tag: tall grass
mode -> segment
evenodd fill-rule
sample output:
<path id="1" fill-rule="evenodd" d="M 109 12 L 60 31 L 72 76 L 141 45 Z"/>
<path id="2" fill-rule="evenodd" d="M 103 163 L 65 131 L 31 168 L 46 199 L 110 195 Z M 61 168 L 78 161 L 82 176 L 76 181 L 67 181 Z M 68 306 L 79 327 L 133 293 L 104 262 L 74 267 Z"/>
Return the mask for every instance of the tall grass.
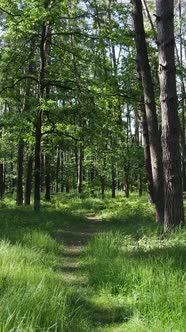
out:
<path id="1" fill-rule="evenodd" d="M 116 296 L 125 299 L 125 303 L 130 308 L 128 317 L 125 317 L 128 321 L 122 331 L 175 331 L 184 332 L 186 324 L 186 268 L 186 244 L 183 240 L 186 236 L 186 231 L 183 233 L 177 233 L 162 241 L 156 237 L 148 238 L 145 236 L 137 241 L 133 238 L 127 236 L 122 238 L 120 233 L 102 233 L 92 240 L 88 245 L 86 251 L 85 262 L 87 273 L 89 278 L 89 282 L 97 292 L 102 292 Z"/>
<path id="2" fill-rule="evenodd" d="M 80 295 L 65 286 L 63 279 L 63 275 L 56 267 L 63 266 L 63 244 L 56 240 L 58 230 L 62 230 L 65 224 L 78 224 L 85 219 L 76 216 L 65 210 L 57 210 L 54 205 L 43 206 L 40 213 L 36 213 L 29 208 L 17 208 L 10 201 L 5 199 L 1 204 L 0 219 L 0 328 L 0 332 L 57 332 L 76 331 L 78 332 L 91 330 L 86 310 L 82 308 L 82 303 Z"/>
<path id="3" fill-rule="evenodd" d="M 110 199 L 108 195 L 102 200 L 98 198 L 94 199 L 89 197 L 81 199 L 72 195 L 57 196 L 52 197 L 52 203 L 42 203 L 42 210 L 37 214 L 30 208 L 17 208 L 9 198 L 1 202 L 0 223 L 0 332 L 84 332 L 98 331 L 103 332 L 159 332 L 185 332 L 186 320 L 186 230 L 178 231 L 164 238 L 161 236 L 161 228 L 154 223 L 154 211 L 147 203 L 145 197 L 139 199 L 134 193 L 129 200 L 120 195 L 114 200 Z M 82 258 L 83 271 L 86 273 L 88 281 L 87 287 L 67 287 L 63 279 L 63 272 L 59 267 L 63 266 L 63 248 L 61 233 L 66 230 L 70 230 L 75 237 L 85 225 L 85 231 L 89 226 L 101 232 L 88 243 Z M 89 212 L 102 217 L 104 221 L 97 223 L 86 222 L 85 217 Z"/>
<path id="4" fill-rule="evenodd" d="M 80 304 L 78 298 L 66 290 L 64 286 L 62 276 L 54 272 L 48 264 L 47 255 L 44 256 L 43 251 L 38 248 L 26 248 L 19 244 L 12 245 L 6 241 L 1 241 L 0 246 L 0 263 L 1 267 L 0 272 L 0 331 L 6 332 L 13 331 L 60 331 L 70 331 L 74 329 L 78 331 L 87 331 L 87 323 Z"/>

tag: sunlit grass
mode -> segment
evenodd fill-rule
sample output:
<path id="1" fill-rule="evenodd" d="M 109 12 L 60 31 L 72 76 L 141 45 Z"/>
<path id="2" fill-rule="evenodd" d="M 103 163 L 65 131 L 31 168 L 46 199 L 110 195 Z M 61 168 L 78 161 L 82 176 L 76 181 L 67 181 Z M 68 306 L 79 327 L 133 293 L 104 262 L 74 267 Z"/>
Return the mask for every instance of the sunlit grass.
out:
<path id="1" fill-rule="evenodd" d="M 66 195 L 53 195 L 51 203 L 42 201 L 41 211 L 37 213 L 33 211 L 33 207 L 17 207 L 10 197 L 0 202 L 0 305 L 0 332 L 72 332 L 93 332 L 146 332 L 185 332 L 186 320 L 186 230 L 178 230 L 171 234 L 162 237 L 162 228 L 155 223 L 154 209 L 148 205 L 145 195 L 140 199 L 135 193 L 127 200 L 121 193 L 114 201 L 107 193 L 105 199 L 88 197 L 80 198 L 73 193 Z M 62 272 L 64 247 L 59 234 L 67 229 L 72 231 L 74 239 L 79 230 L 87 227 L 86 216 L 90 214 L 102 218 L 102 223 L 89 225 L 100 233 L 89 242 L 80 257 L 82 270 L 88 280 L 86 287 L 73 287 L 65 285 Z"/>
<path id="2" fill-rule="evenodd" d="M 183 240 L 186 235 L 186 231 L 183 233 L 178 232 L 169 237 L 169 239 L 160 240 L 156 237 L 148 238 L 146 236 L 136 240 L 124 237 L 122 241 L 121 233 L 102 233 L 92 240 L 88 245 L 84 262 L 91 286 L 100 294 L 104 293 L 108 296 L 112 295 L 116 298 L 123 299 L 124 303 L 123 309 L 127 314 L 123 320 L 127 321 L 123 327 L 123 331 L 185 331 L 186 321 L 185 313 L 186 309 L 186 244 Z M 125 308 L 128 307 L 128 312 Z M 102 330 L 107 332 L 107 329 Z M 108 331 L 111 331 L 108 327 Z"/>

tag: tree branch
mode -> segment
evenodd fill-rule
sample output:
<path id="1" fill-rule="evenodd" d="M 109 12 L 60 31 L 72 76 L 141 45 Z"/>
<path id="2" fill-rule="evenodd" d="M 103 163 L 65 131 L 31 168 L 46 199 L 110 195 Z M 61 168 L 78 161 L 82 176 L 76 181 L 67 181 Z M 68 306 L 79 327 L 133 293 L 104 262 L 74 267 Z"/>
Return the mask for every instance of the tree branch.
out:
<path id="1" fill-rule="evenodd" d="M 22 15 L 20 14 L 13 14 L 10 12 L 6 10 L 1 7 L 0 8 L 0 12 L 1 10 L 4 14 L 5 13 L 10 16 L 15 17 L 19 17 Z"/>
<path id="2" fill-rule="evenodd" d="M 43 136 L 44 135 L 51 134 L 55 134 L 59 136 L 63 136 L 73 139 L 75 141 L 79 141 L 81 140 L 75 137 L 71 134 L 61 132 L 56 129 L 54 131 L 53 129 L 51 130 L 46 131 L 40 134 Z"/>

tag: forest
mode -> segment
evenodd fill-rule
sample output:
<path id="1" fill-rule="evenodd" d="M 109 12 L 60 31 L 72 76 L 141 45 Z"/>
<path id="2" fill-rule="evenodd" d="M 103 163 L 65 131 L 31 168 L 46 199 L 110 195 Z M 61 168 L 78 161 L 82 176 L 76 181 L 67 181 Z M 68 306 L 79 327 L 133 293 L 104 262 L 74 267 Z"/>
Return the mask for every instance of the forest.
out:
<path id="1" fill-rule="evenodd" d="M 183 0 L 1 0 L 0 5 L 0 332 L 186 332 L 186 234 L 184 218 L 186 187 L 186 4 Z"/>

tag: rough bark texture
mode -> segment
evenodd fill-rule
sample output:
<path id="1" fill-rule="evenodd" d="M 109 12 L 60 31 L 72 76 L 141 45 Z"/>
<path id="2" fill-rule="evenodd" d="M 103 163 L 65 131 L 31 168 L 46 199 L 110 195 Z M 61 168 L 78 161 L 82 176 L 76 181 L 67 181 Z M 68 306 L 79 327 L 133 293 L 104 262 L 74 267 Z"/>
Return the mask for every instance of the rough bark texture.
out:
<path id="1" fill-rule="evenodd" d="M 177 104 L 176 85 L 175 57 L 174 52 L 174 48 L 175 44 L 174 39 L 174 0 L 156 0 L 156 9 L 157 27 L 158 35 L 157 35 L 159 54 L 159 68 L 160 90 L 160 97 L 162 116 L 162 144 L 163 156 L 164 178 L 165 205 L 164 214 L 164 220 L 165 230 L 173 229 L 177 225 L 182 225 L 184 221 L 181 176 L 181 163 L 179 143 L 179 124 Z"/>
<path id="2" fill-rule="evenodd" d="M 141 76 L 143 89 L 144 93 L 144 98 L 147 121 L 148 129 L 149 140 L 151 160 L 153 183 L 154 201 L 156 206 L 157 218 L 157 222 L 163 222 L 164 213 L 163 215 L 164 207 L 163 179 L 163 170 L 162 161 L 161 146 L 159 136 L 158 125 L 156 111 L 155 99 L 152 79 L 148 56 L 145 34 L 143 21 L 142 8 L 141 0 L 132 0 L 133 8 L 133 15 L 135 34 L 135 39 L 137 51 L 137 58 Z"/>
<path id="3" fill-rule="evenodd" d="M 151 163 L 151 157 L 150 152 L 149 139 L 148 130 L 146 113 L 144 103 L 144 98 L 142 101 L 142 105 L 141 109 L 142 117 L 143 137 L 144 155 L 145 164 L 146 172 L 147 184 L 147 188 L 148 198 L 150 203 L 154 203 L 153 184 L 152 170 Z"/>

